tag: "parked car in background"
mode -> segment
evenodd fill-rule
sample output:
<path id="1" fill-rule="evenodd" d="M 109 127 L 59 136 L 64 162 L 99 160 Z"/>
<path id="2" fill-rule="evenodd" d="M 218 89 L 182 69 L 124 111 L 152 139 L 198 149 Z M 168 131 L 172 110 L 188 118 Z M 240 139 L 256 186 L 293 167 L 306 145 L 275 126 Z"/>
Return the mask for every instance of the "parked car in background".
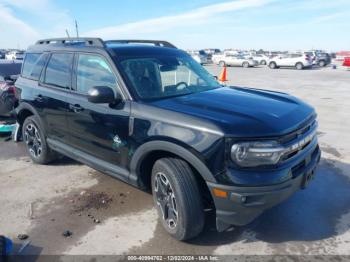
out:
<path id="1" fill-rule="evenodd" d="M 269 57 L 264 55 L 258 54 L 250 56 L 248 58 L 258 61 L 259 64 L 262 65 L 266 65 L 268 60 L 269 60 Z"/>
<path id="2" fill-rule="evenodd" d="M 6 53 L 4 51 L 0 51 L 0 59 L 5 59 L 5 57 Z"/>
<path id="3" fill-rule="evenodd" d="M 312 67 L 313 62 L 311 58 L 307 55 L 303 54 L 285 54 L 283 55 L 279 55 L 270 59 L 268 62 L 268 66 L 272 69 L 275 69 L 281 67 L 286 67 L 295 68 L 299 70 L 306 68 Z"/>
<path id="4" fill-rule="evenodd" d="M 350 68 L 350 57 L 345 57 L 342 65 L 343 66 Z"/>
<path id="5" fill-rule="evenodd" d="M 24 52 L 22 51 L 11 51 L 7 53 L 5 57 L 8 60 L 23 60 L 24 58 Z"/>
<path id="6" fill-rule="evenodd" d="M 257 66 L 259 64 L 258 61 L 255 60 L 251 58 L 245 58 L 244 56 L 240 55 L 232 55 L 228 53 L 224 53 L 226 54 L 216 56 L 212 58 L 214 63 L 219 65 L 222 66 L 241 66 L 246 68 L 251 67 Z"/>
<path id="7" fill-rule="evenodd" d="M 320 66 L 321 67 L 327 66 L 327 65 L 331 64 L 332 59 L 331 55 L 330 55 L 327 53 L 319 53 L 316 55 L 315 64 L 316 64 Z"/>
<path id="8" fill-rule="evenodd" d="M 337 61 L 343 62 L 345 58 L 350 57 L 350 51 L 341 51 L 336 53 L 335 54 L 335 58 L 333 58 Z"/>
<path id="9" fill-rule="evenodd" d="M 221 52 L 220 49 L 209 48 L 207 49 L 202 50 L 208 55 L 212 55 L 217 54 Z"/>
<path id="10" fill-rule="evenodd" d="M 303 54 L 309 56 L 311 60 L 315 65 L 316 63 L 316 59 L 318 52 L 316 51 L 306 51 L 301 54 Z"/>
<path id="11" fill-rule="evenodd" d="M 187 52 L 192 56 L 192 58 L 200 64 L 202 65 L 208 63 L 208 60 L 207 55 L 204 50 L 191 50 Z"/>
<path id="12" fill-rule="evenodd" d="M 220 49 L 214 49 L 210 48 L 208 49 L 204 49 L 205 54 L 206 52 L 207 58 L 207 62 L 209 63 L 213 63 L 212 58 L 213 55 L 219 54 L 221 53 Z"/>
<path id="13" fill-rule="evenodd" d="M 2 62 L 0 64 L 0 116 L 9 116 L 14 108 L 15 104 L 16 104 L 15 89 L 14 84 L 17 77 L 20 73 L 21 69 L 21 63 L 7 62 L 8 63 Z"/>

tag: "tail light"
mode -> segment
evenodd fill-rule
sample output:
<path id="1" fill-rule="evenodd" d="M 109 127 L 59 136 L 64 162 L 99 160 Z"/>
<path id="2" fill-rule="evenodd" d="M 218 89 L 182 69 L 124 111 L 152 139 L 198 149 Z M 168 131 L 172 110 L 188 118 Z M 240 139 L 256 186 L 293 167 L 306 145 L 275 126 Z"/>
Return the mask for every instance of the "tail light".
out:
<path id="1" fill-rule="evenodd" d="M 16 90 L 15 86 L 9 86 L 8 91 L 9 92 L 15 95 L 16 95 Z"/>

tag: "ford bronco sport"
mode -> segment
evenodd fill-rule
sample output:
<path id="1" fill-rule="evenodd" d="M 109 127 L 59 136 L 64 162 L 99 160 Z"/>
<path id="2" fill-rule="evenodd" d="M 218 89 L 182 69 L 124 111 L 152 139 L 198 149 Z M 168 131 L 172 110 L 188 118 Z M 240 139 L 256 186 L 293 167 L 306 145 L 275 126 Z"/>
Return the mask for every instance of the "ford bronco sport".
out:
<path id="1" fill-rule="evenodd" d="M 249 223 L 266 210 L 286 199 L 300 188 L 305 188 L 314 175 L 315 168 L 321 157 L 316 135 L 317 123 L 314 109 L 298 99 L 284 93 L 249 88 L 221 86 L 208 72 L 187 54 L 166 41 L 118 40 L 106 41 L 96 38 L 62 39 L 40 40 L 27 50 L 21 74 L 16 83 L 19 105 L 16 110 L 19 129 L 31 159 L 37 164 L 47 164 L 59 154 L 63 154 L 132 185 L 151 192 L 162 223 L 166 231 L 177 239 L 183 240 L 195 237 L 203 230 L 206 210 L 215 210 L 217 231 L 227 230 L 231 225 L 241 226 Z"/>

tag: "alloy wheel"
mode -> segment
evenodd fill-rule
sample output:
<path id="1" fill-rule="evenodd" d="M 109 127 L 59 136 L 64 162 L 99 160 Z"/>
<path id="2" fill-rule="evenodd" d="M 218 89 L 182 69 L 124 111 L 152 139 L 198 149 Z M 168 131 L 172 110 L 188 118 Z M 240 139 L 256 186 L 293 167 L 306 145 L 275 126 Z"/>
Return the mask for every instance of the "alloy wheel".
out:
<path id="1" fill-rule="evenodd" d="M 174 191 L 168 179 L 164 173 L 158 172 L 155 177 L 154 184 L 154 188 L 156 199 L 157 205 L 161 211 L 163 220 L 164 220 L 169 228 L 172 229 L 176 228 L 178 220 L 177 202 L 175 196 Z"/>
<path id="2" fill-rule="evenodd" d="M 24 136 L 24 140 L 30 153 L 33 157 L 38 158 L 41 156 L 42 150 L 42 143 L 41 139 L 40 134 L 37 127 L 33 124 L 31 123 L 26 126 Z"/>

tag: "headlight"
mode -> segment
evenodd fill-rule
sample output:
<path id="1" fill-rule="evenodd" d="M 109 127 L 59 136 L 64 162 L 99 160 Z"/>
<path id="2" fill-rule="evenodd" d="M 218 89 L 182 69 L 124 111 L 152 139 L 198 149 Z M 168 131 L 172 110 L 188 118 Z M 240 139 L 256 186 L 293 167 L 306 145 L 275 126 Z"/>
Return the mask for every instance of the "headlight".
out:
<path id="1" fill-rule="evenodd" d="M 262 165 L 272 165 L 278 162 L 285 151 L 285 148 L 281 146 L 278 142 L 274 141 L 263 141 L 259 142 L 247 142 L 237 143 L 232 146 L 231 151 L 231 157 L 234 162 L 240 166 L 245 167 L 252 167 Z"/>

